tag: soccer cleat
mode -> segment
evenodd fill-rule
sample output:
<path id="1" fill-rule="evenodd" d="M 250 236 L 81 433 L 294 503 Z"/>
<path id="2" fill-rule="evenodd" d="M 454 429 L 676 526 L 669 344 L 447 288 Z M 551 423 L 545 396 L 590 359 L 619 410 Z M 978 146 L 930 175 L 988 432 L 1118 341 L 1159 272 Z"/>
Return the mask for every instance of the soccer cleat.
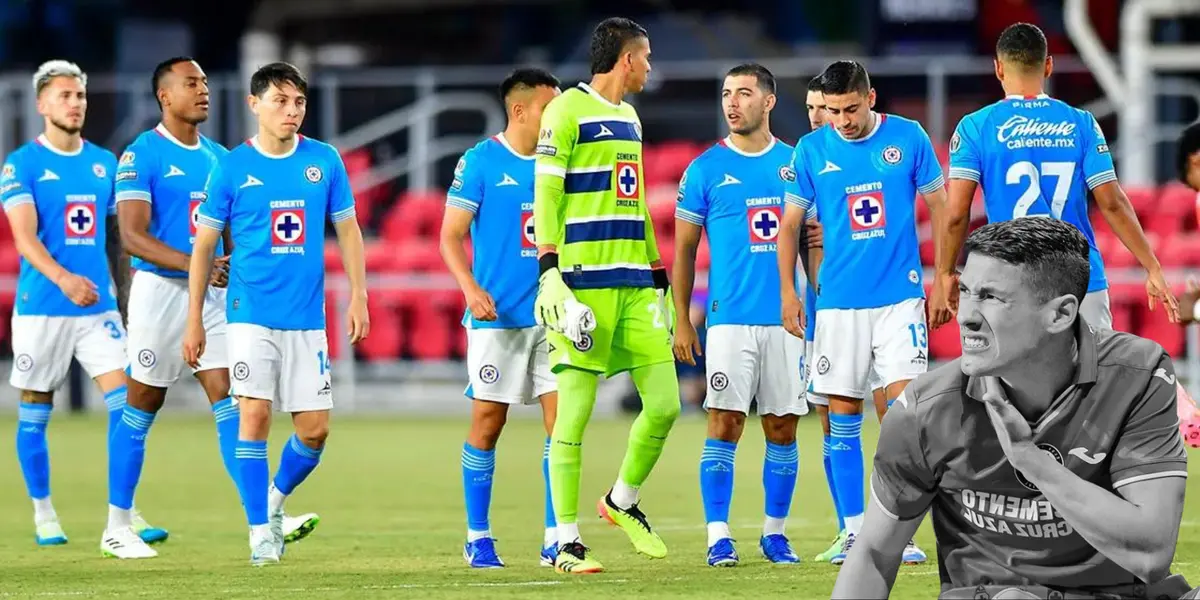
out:
<path id="1" fill-rule="evenodd" d="M 1200 411 L 1188 392 L 1181 384 L 1177 383 L 1177 414 L 1179 418 L 1181 431 L 1185 444 L 1192 448 L 1200 448 Z"/>
<path id="2" fill-rule="evenodd" d="M 282 559 L 285 549 L 285 541 L 283 523 L 285 516 L 282 510 L 269 514 L 268 522 L 271 540 L 276 544 L 278 556 Z"/>
<path id="3" fill-rule="evenodd" d="M 157 557 L 158 553 L 146 543 L 132 527 L 123 527 L 107 530 L 103 533 L 100 548 L 102 556 L 109 558 L 126 559 L 140 559 Z"/>
<path id="4" fill-rule="evenodd" d="M 788 538 L 782 534 L 772 534 L 760 538 L 760 549 L 767 560 L 776 564 L 799 563 L 800 560 L 791 548 Z"/>
<path id="5" fill-rule="evenodd" d="M 910 540 L 906 546 L 902 558 L 903 564 L 915 565 L 924 563 L 927 559 L 926 553 L 919 548 L 915 543 L 915 541 L 910 539 Z"/>
<path id="6" fill-rule="evenodd" d="M 62 545 L 67 544 L 68 539 L 60 524 L 57 520 L 53 520 L 36 524 L 36 530 L 35 535 L 36 543 L 40 546 Z"/>
<path id="7" fill-rule="evenodd" d="M 831 558 L 830 563 L 836 565 L 842 565 L 845 561 L 854 544 L 855 538 L 855 534 L 847 534 L 843 543 L 838 553 Z"/>
<path id="8" fill-rule="evenodd" d="M 822 553 L 815 556 L 814 560 L 818 562 L 823 562 L 828 563 L 832 561 L 833 557 L 840 553 L 846 538 L 847 532 L 843 529 L 835 538 L 829 548 Z"/>
<path id="9" fill-rule="evenodd" d="M 133 531 L 147 544 L 156 544 L 164 542 L 168 539 L 169 533 L 164 529 L 151 526 L 144 518 L 138 510 L 134 509 L 131 512 L 131 518 Z"/>
<path id="10" fill-rule="evenodd" d="M 577 541 L 560 546 L 555 560 L 555 572 L 566 574 L 587 574 L 603 572 L 604 568 L 602 564 L 590 555 L 590 549 Z"/>
<path id="11" fill-rule="evenodd" d="M 547 567 L 554 567 L 558 553 L 558 548 L 557 543 L 553 543 L 553 544 L 543 547 L 540 553 L 540 566 Z"/>
<path id="12" fill-rule="evenodd" d="M 664 541 L 653 531 L 644 514 L 640 510 L 638 504 L 634 504 L 627 510 L 621 509 L 611 502 L 610 495 L 606 494 L 598 503 L 599 516 L 613 525 L 622 529 L 627 535 L 637 551 L 651 558 L 665 558 L 667 554 L 667 548 Z"/>
<path id="13" fill-rule="evenodd" d="M 276 564 L 280 562 L 280 549 L 283 545 L 278 543 L 273 534 L 258 536 L 252 531 L 250 535 L 250 545 L 251 551 L 250 564 L 257 567 L 272 564 Z"/>
<path id="14" fill-rule="evenodd" d="M 307 513 L 297 516 L 283 516 L 282 527 L 284 534 L 284 543 L 293 543 L 304 539 L 312 533 L 320 522 L 320 517 L 315 513 Z"/>
<path id="15" fill-rule="evenodd" d="M 505 565 L 498 555 L 495 546 L 495 540 L 489 537 L 485 537 L 468 542 L 464 545 L 463 556 L 470 567 L 482 569 L 499 568 L 505 567 Z"/>
<path id="16" fill-rule="evenodd" d="M 739 557 L 736 551 L 733 540 L 729 538 L 722 538 L 708 548 L 707 558 L 707 562 L 710 567 L 729 567 L 736 566 L 739 561 Z"/>

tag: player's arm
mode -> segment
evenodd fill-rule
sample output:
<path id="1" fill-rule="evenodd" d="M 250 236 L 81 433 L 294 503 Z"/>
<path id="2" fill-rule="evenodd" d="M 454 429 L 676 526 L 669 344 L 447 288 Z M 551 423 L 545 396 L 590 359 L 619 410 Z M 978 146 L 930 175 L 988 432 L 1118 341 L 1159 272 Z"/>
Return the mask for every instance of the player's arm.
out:
<path id="1" fill-rule="evenodd" d="M 350 181 L 340 154 L 331 150 L 330 167 L 331 173 L 328 202 L 330 220 L 333 224 L 339 248 L 342 255 L 343 267 L 350 286 L 350 294 L 346 329 L 351 344 L 356 344 L 368 336 L 370 327 L 364 243 L 362 232 L 357 220 L 356 206 Z"/>
<path id="2" fill-rule="evenodd" d="M 674 351 L 678 360 L 695 366 L 695 356 L 700 356 L 702 352 L 697 333 L 690 319 L 690 305 L 694 290 L 697 250 L 700 243 L 708 209 L 708 201 L 705 181 L 699 166 L 694 161 L 685 172 L 679 183 L 675 214 L 675 253 L 671 281 L 674 292 L 675 313 L 676 317 Z"/>
<path id="3" fill-rule="evenodd" d="M 565 236 L 565 184 L 567 169 L 577 138 L 577 124 L 569 112 L 564 96 L 559 96 L 548 104 L 543 113 L 536 152 L 534 205 L 534 225 L 539 265 L 539 285 L 535 306 L 536 322 L 558 330 L 560 318 L 564 316 L 564 303 L 574 297 L 563 281 L 559 268 L 557 248 Z"/>
<path id="4" fill-rule="evenodd" d="M 809 210 L 806 216 L 806 235 L 807 247 L 799 250 L 808 253 L 808 271 L 806 275 L 810 285 L 816 285 L 820 264 L 823 259 L 823 228 L 820 224 L 815 204 Z"/>
<path id="5" fill-rule="evenodd" d="M 118 306 L 118 310 L 124 321 L 128 320 L 127 308 L 129 289 L 131 281 L 130 272 L 130 256 L 123 249 L 120 237 L 121 234 L 114 200 L 106 220 L 106 253 L 116 293 L 116 299 Z"/>
<path id="6" fill-rule="evenodd" d="M 803 305 L 797 293 L 795 276 L 800 233 L 800 229 L 805 226 L 807 213 L 812 209 L 815 192 L 803 158 L 802 146 L 797 143 L 790 167 L 785 167 L 785 183 L 784 206 L 781 227 L 777 240 L 777 261 L 780 278 L 780 289 L 783 325 L 788 332 L 797 337 L 803 338 L 804 322 L 804 312 Z"/>
<path id="7" fill-rule="evenodd" d="M 494 299 L 478 283 L 474 276 L 465 247 L 465 242 L 472 223 L 484 199 L 483 180 L 475 163 L 476 158 L 469 152 L 461 158 L 455 171 L 455 176 L 446 197 L 446 205 L 439 237 L 440 254 L 463 293 L 473 317 L 483 321 L 491 321 L 497 318 Z"/>
<path id="8" fill-rule="evenodd" d="M 126 252 L 161 268 L 182 271 L 189 270 L 189 256 L 171 247 L 150 234 L 153 177 L 157 171 L 153 156 L 145 152 L 137 151 L 135 146 L 122 153 L 116 176 L 116 202 L 121 244 Z"/>
<path id="9" fill-rule="evenodd" d="M 883 419 L 871 477 L 871 497 L 862 527 L 853 547 L 839 572 L 832 595 L 833 599 L 860 599 L 887 598 L 894 584 L 906 544 L 913 537 L 930 506 L 937 487 L 937 480 L 920 444 L 920 432 L 915 413 L 915 401 L 907 400 L 907 391 L 900 395 Z"/>
<path id="10" fill-rule="evenodd" d="M 933 235 L 935 247 L 935 267 L 934 292 L 931 297 L 931 308 L 953 312 L 957 310 L 958 285 L 957 280 L 957 262 L 968 232 L 972 202 L 981 178 L 981 159 L 973 122 L 965 118 L 958 124 L 950 142 L 950 157 L 949 180 L 941 215 L 933 214 Z M 948 315 L 943 312 L 940 319 L 931 324 L 936 327 L 949 320 Z"/>
<path id="11" fill-rule="evenodd" d="M 198 208 L 196 220 L 196 232 L 188 267 L 188 287 L 189 299 L 187 320 L 189 327 L 199 326 L 202 332 L 204 301 L 211 274 L 216 246 L 227 226 L 233 199 L 232 191 L 226 180 L 225 171 L 222 165 L 218 164 L 210 174 L 206 186 L 204 202 Z"/>

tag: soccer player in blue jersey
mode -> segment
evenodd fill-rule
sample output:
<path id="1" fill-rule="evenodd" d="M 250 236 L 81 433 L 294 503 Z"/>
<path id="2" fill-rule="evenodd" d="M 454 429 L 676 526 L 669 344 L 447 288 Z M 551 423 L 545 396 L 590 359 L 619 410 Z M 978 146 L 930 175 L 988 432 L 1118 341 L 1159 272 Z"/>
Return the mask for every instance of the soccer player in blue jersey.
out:
<path id="1" fill-rule="evenodd" d="M 861 528 L 864 510 L 862 427 L 863 400 L 869 392 L 867 381 L 872 364 L 884 383 L 889 402 L 899 395 L 909 380 L 927 369 L 927 342 L 924 300 L 913 199 L 920 192 L 937 220 L 945 202 L 944 179 L 929 137 L 917 122 L 872 111 L 875 95 L 865 68 L 853 61 L 840 61 L 830 65 L 822 75 L 821 84 L 830 126 L 818 129 L 798 142 L 793 162 L 796 176 L 787 193 L 778 255 L 784 327 L 796 337 L 803 337 L 804 309 L 795 289 L 795 274 L 797 234 L 809 211 L 818 210 L 824 229 L 823 257 L 816 273 L 818 288 L 814 352 L 807 365 L 813 370 L 811 389 L 829 400 L 831 436 L 830 460 L 847 533 L 841 552 L 830 561 L 840 565 Z M 926 556 L 910 542 L 904 562 L 922 562 Z"/>
<path id="2" fill-rule="evenodd" d="M 461 157 L 448 193 L 440 238 L 440 252 L 463 292 L 469 308 L 462 319 L 468 335 L 467 366 L 470 380 L 465 394 L 473 400 L 471 424 L 461 457 L 468 537 L 462 554 L 473 568 L 503 568 L 490 530 L 489 514 L 495 464 L 495 448 L 512 404 L 540 403 L 547 435 L 543 448 L 542 470 L 545 482 L 545 530 L 539 564 L 553 567 L 557 552 L 556 522 L 549 488 L 548 455 L 557 404 L 557 385 L 550 368 L 545 328 L 535 323 L 533 304 L 537 289 L 538 269 L 532 214 L 535 150 L 542 110 L 559 92 L 559 81 L 549 72 L 531 67 L 514 70 L 500 85 L 500 94 L 509 120 L 504 131 L 475 145 Z M 468 258 L 464 245 L 468 231 L 473 243 L 475 261 Z"/>
<path id="3" fill-rule="evenodd" d="M 214 253 L 222 232 L 228 228 L 233 244 L 227 295 L 227 354 L 232 381 L 231 388 L 241 416 L 236 452 L 238 486 L 250 527 L 251 565 L 278 563 L 284 549 L 283 506 L 285 499 L 318 466 L 329 428 L 329 413 L 333 403 L 324 300 L 324 223 L 328 217 L 334 224 L 351 290 L 347 329 L 350 341 L 356 344 L 369 334 L 362 234 L 355 218 L 355 205 L 345 167 L 335 147 L 298 134 L 306 112 L 307 81 L 294 65 L 274 62 L 259 69 L 251 78 L 248 102 L 258 121 L 258 134 L 220 158 L 209 179 L 197 219 L 197 229 L 189 266 L 189 306 L 182 353 L 187 364 L 198 369 L 206 351 L 205 311 Z M 273 483 L 268 480 L 267 441 L 273 407 L 291 414 L 295 432 L 284 446 Z"/>
<path id="4" fill-rule="evenodd" d="M 941 225 L 935 292 L 931 294 L 932 326 L 937 327 L 950 320 L 957 297 L 956 263 L 967 232 L 971 205 L 977 186 L 981 186 L 989 222 L 1029 216 L 1046 216 L 1067 221 L 1081 230 L 1091 247 L 1091 278 L 1088 291 L 1079 308 L 1084 321 L 1099 328 L 1113 327 L 1104 266 L 1088 216 L 1087 194 L 1090 190 L 1101 213 L 1119 239 L 1147 271 L 1146 288 L 1151 310 L 1161 301 L 1173 322 L 1178 320 L 1178 306 L 1129 200 L 1118 182 L 1105 136 L 1093 115 L 1045 95 L 1044 86 L 1054 67 L 1043 32 L 1029 23 L 1015 23 L 1004 30 L 997 42 L 995 72 L 1007 97 L 964 117 L 950 140 L 950 180 L 947 216 Z"/>
<path id="5" fill-rule="evenodd" d="M 752 401 L 756 399 L 767 446 L 762 471 L 766 516 L 758 548 L 773 563 L 799 563 L 784 532 L 799 469 L 796 430 L 799 416 L 808 413 L 800 372 L 804 342 L 788 335 L 775 316 L 779 309 L 776 244 L 779 233 L 785 182 L 795 177 L 789 163 L 793 148 L 770 134 L 769 116 L 776 103 L 776 82 L 769 70 L 758 64 L 742 64 L 731 69 L 725 77 L 721 94 L 729 135 L 691 162 L 680 183 L 676 211 L 676 259 L 673 267 L 676 313 L 674 352 L 678 360 L 693 365 L 700 348 L 697 333 L 690 320 L 690 301 L 694 287 L 696 251 L 703 233 L 707 231 L 713 260 L 708 279 L 706 375 L 707 436 L 700 462 L 700 484 L 708 533 L 707 563 L 711 566 L 735 566 L 739 560 L 728 521 L 734 483 L 734 457 Z"/>
<path id="6" fill-rule="evenodd" d="M 86 75 L 73 63 L 55 59 L 40 66 L 33 78 L 38 112 L 44 117 L 45 132 L 8 155 L 0 172 L 0 194 L 21 259 L 12 329 L 14 364 L 9 383 L 21 391 L 16 440 L 17 456 L 33 505 L 37 544 L 60 545 L 68 542 L 50 498 L 50 475 L 46 430 L 52 409 L 53 392 L 65 382 L 72 359 L 77 359 L 104 394 L 109 413 L 109 441 L 125 407 L 125 328 L 118 307 L 118 290 L 123 290 L 128 267 L 121 256 L 114 218 L 113 181 L 118 164 L 114 154 L 81 138 L 87 108 Z M 154 554 L 131 528 L 122 538 L 130 554 Z M 133 524 L 144 530 L 153 530 L 135 512 Z"/>
<path id="7" fill-rule="evenodd" d="M 178 56 L 161 62 L 152 73 L 151 88 L 162 111 L 161 123 L 140 135 L 122 154 L 116 174 L 116 198 L 122 245 L 133 258 L 134 274 L 129 297 L 129 391 L 125 413 L 115 435 L 111 469 L 109 522 L 101 546 L 115 554 L 122 547 L 111 533 L 128 526 L 129 510 L 141 472 L 147 435 L 169 387 L 179 378 L 185 365 L 178 349 L 183 338 L 187 309 L 187 272 L 196 226 L 195 216 L 203 198 L 208 174 L 227 149 L 200 134 L 197 126 L 208 118 L 209 98 L 206 74 L 194 60 Z M 209 399 L 216 422 L 220 452 L 228 474 L 236 483 L 238 469 L 234 454 L 238 432 L 238 410 L 229 396 L 229 380 L 225 341 L 225 287 L 227 280 L 228 256 L 220 256 L 214 269 L 205 302 L 204 322 L 211 345 L 194 373 Z M 314 515 L 285 518 L 285 537 L 289 542 L 306 536 L 319 519 Z M 218 255 L 226 254 L 219 242 Z"/>

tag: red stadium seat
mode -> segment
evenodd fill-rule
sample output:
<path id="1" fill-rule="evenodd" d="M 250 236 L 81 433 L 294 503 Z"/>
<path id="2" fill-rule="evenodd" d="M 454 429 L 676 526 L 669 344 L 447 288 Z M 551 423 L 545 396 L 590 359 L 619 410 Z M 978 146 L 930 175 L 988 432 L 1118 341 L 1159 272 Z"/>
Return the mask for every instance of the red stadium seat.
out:
<path id="1" fill-rule="evenodd" d="M 929 329 L 928 336 L 930 358 L 937 360 L 950 360 L 961 356 L 961 349 L 960 328 L 956 321 L 952 320 L 937 329 Z"/>
<path id="2" fill-rule="evenodd" d="M 1125 191 L 1135 211 L 1139 217 L 1143 219 L 1148 217 L 1157 211 L 1157 190 L 1153 188 L 1127 187 Z"/>
<path id="3" fill-rule="evenodd" d="M 1176 224 L 1175 231 L 1194 230 L 1200 226 L 1197 222 L 1200 218 L 1200 213 L 1197 204 L 1197 193 L 1186 186 L 1176 183 L 1172 183 L 1161 188 L 1158 200 L 1158 213 L 1162 218 L 1173 220 Z"/>
<path id="4" fill-rule="evenodd" d="M 20 267 L 20 254 L 12 244 L 8 243 L 0 243 L 0 273 L 16 275 L 19 271 Z"/>
<path id="5" fill-rule="evenodd" d="M 681 141 L 663 143 L 645 148 L 645 185 L 650 186 L 661 184 L 676 185 L 689 164 L 703 151 L 691 142 Z"/>
<path id="6" fill-rule="evenodd" d="M 368 308 L 371 318 L 371 328 L 370 335 L 358 345 L 358 350 L 367 362 L 387 361 L 399 358 L 404 337 L 404 325 L 402 316 L 388 296 L 372 295 L 368 297 Z"/>
<path id="7" fill-rule="evenodd" d="M 336 341 L 344 329 L 344 315 L 337 309 L 336 300 L 336 295 L 332 292 L 327 292 L 325 296 L 326 326 L 326 330 L 330 356 L 331 360 L 336 360 L 341 358 L 340 346 Z"/>
<path id="8" fill-rule="evenodd" d="M 386 239 L 399 241 L 411 238 L 430 239 L 438 239 L 444 208 L 444 196 L 436 192 L 409 192 L 401 197 L 389 210 L 380 227 L 381 236 Z"/>
<path id="9" fill-rule="evenodd" d="M 391 271 L 394 260 L 394 247 L 386 241 L 375 240 L 366 243 L 365 248 L 365 262 L 367 271 L 373 273 Z"/>
<path id="10" fill-rule="evenodd" d="M 429 240 L 417 240 L 413 239 L 406 242 L 394 243 L 388 243 L 393 257 L 391 265 L 395 271 L 402 272 L 441 272 L 447 270 L 435 241 Z"/>
<path id="11" fill-rule="evenodd" d="M 1200 265 L 1200 232 L 1188 232 L 1186 233 L 1177 233 L 1168 238 L 1155 253 L 1164 267 L 1186 267 Z"/>
<path id="12" fill-rule="evenodd" d="M 383 187 L 375 186 L 371 188 L 354 193 L 357 221 L 364 228 L 371 221 L 374 211 L 382 197 Z M 352 184 L 360 177 L 364 176 L 370 169 L 371 165 L 370 152 L 364 148 L 343 152 L 342 158 L 346 168 L 347 174 Z"/>
<path id="13" fill-rule="evenodd" d="M 409 307 L 412 327 L 408 330 L 407 343 L 407 353 L 417 360 L 446 360 L 450 355 L 452 334 L 448 320 L 441 313 L 443 308 L 431 302 L 422 302 Z"/>
<path id="14" fill-rule="evenodd" d="M 1110 290 L 1110 305 L 1113 321 L 1113 329 L 1117 331 L 1131 332 L 1134 327 L 1134 304 L 1131 302 L 1113 302 Z"/>
<path id="15" fill-rule="evenodd" d="M 1168 319 L 1165 311 L 1161 305 L 1156 306 L 1154 311 L 1149 310 L 1147 303 L 1143 300 L 1136 305 L 1137 320 L 1139 324 L 1139 330 L 1136 334 L 1159 343 L 1167 353 L 1173 356 L 1181 356 L 1183 352 L 1185 343 L 1185 330 L 1180 325 L 1171 323 Z"/>
<path id="16" fill-rule="evenodd" d="M 339 247 L 336 241 L 331 240 L 326 242 L 324 250 L 324 259 L 325 269 L 327 273 L 339 273 L 343 272 L 344 268 L 341 252 Z"/>

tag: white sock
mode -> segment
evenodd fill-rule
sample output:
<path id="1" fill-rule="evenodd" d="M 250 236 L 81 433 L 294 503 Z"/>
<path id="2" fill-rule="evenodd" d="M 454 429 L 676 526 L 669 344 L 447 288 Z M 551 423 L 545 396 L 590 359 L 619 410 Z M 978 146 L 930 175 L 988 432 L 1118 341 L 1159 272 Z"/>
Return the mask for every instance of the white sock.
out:
<path id="1" fill-rule="evenodd" d="M 865 517 L 861 514 L 851 517 L 845 517 L 844 522 L 845 520 L 846 529 L 848 534 L 857 536 L 860 531 Z"/>
<path id="2" fill-rule="evenodd" d="M 285 500 L 288 497 L 280 491 L 272 484 L 269 489 L 268 496 L 268 500 L 269 504 L 268 509 L 268 514 L 282 513 Z"/>
<path id="3" fill-rule="evenodd" d="M 467 539 L 468 543 L 484 538 L 488 538 L 492 537 L 490 531 L 491 530 L 476 531 L 468 529 L 467 534 Z"/>
<path id="4" fill-rule="evenodd" d="M 33 499 L 34 515 L 35 523 L 53 522 L 57 520 L 57 515 L 51 501 L 50 495 L 44 498 L 38 499 Z"/>
<path id="5" fill-rule="evenodd" d="M 707 524 L 708 540 L 708 546 L 710 547 L 717 543 L 719 540 L 732 537 L 729 527 L 727 522 L 711 522 Z"/>
<path id="6" fill-rule="evenodd" d="M 558 529 L 555 527 L 547 527 L 544 532 L 544 540 L 543 547 L 557 546 L 558 534 Z"/>
<path id="7" fill-rule="evenodd" d="M 766 517 L 763 528 L 763 536 L 774 535 L 776 534 L 781 535 L 785 534 L 786 518 L 780 518 Z"/>
<path id="8" fill-rule="evenodd" d="M 638 500 L 638 488 L 629 485 L 618 479 L 614 485 L 610 493 L 610 497 L 614 505 L 621 509 L 626 510 L 633 506 Z"/>
<path id="9" fill-rule="evenodd" d="M 264 539 L 271 539 L 272 535 L 269 523 L 267 524 L 255 525 L 251 526 L 251 544 Z"/>
<path id="10" fill-rule="evenodd" d="M 577 522 L 559 523 L 556 528 L 557 532 L 557 540 L 560 546 L 573 542 L 581 542 L 581 538 Z"/>
<path id="11" fill-rule="evenodd" d="M 132 517 L 131 510 L 122 509 L 116 506 L 109 504 L 107 530 L 114 530 L 132 526 Z"/>

